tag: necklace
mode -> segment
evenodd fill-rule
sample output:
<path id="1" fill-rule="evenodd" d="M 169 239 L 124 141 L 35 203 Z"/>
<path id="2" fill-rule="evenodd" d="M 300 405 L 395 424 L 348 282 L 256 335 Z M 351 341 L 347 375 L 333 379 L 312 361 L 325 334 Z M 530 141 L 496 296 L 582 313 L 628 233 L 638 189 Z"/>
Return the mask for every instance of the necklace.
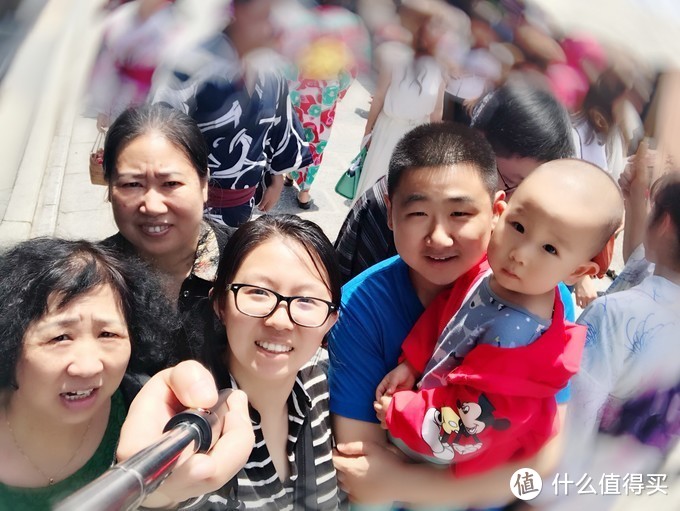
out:
<path id="1" fill-rule="evenodd" d="M 73 461 L 82 447 L 89 431 L 92 418 L 88 423 L 85 431 L 78 446 L 71 457 L 69 459 L 61 468 L 56 475 L 52 477 L 48 475 L 26 454 L 17 441 L 9 420 L 9 416 L 7 408 L 5 408 L 6 420 L 7 427 L 10 433 L 13 442 L 16 448 L 35 470 L 47 480 L 49 486 L 55 484 L 55 478 L 59 477 Z"/>

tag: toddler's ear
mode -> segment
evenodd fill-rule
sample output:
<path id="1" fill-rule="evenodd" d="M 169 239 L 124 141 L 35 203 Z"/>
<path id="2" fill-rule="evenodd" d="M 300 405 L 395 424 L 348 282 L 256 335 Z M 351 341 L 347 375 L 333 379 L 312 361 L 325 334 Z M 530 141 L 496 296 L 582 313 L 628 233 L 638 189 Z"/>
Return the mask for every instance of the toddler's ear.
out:
<path id="1" fill-rule="evenodd" d="M 611 263 L 615 246 L 615 239 L 616 235 L 613 234 L 599 253 L 591 260 L 598 265 L 599 269 L 596 275 L 599 278 L 603 278 Z"/>
<path id="2" fill-rule="evenodd" d="M 595 276 L 599 275 L 600 271 L 600 267 L 598 263 L 594 261 L 590 261 L 586 263 L 578 266 L 572 273 L 568 278 L 564 279 L 564 284 L 571 286 L 575 285 L 582 277 L 586 276 Z"/>
<path id="3" fill-rule="evenodd" d="M 507 207 L 506 197 L 504 191 L 498 191 L 495 195 L 493 205 L 492 203 L 493 219 L 493 227 L 495 228 L 497 222 L 500 217 Z"/>

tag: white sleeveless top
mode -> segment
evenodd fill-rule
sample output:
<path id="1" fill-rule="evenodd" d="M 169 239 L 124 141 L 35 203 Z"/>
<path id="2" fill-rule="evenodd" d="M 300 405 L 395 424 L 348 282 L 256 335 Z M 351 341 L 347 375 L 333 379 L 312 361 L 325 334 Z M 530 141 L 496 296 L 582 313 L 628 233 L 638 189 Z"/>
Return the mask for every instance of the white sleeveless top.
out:
<path id="1" fill-rule="evenodd" d="M 392 80 L 385 97 L 383 109 L 388 116 L 399 119 L 420 119 L 431 114 L 435 108 L 439 90 L 443 80 L 441 70 L 434 58 L 427 56 L 417 58 L 415 61 L 397 64 L 392 70 Z"/>

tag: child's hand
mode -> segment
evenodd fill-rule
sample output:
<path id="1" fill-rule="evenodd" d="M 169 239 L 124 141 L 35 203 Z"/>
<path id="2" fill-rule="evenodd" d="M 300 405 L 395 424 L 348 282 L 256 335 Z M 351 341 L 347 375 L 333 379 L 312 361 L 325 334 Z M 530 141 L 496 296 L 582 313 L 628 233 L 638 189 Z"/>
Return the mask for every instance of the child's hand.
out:
<path id="1" fill-rule="evenodd" d="M 403 362 L 385 376 L 376 389 L 376 400 L 379 401 L 382 397 L 386 395 L 390 396 L 398 390 L 411 390 L 415 384 L 417 374 L 414 368 L 407 362 Z"/>
<path id="2" fill-rule="evenodd" d="M 374 402 L 374 408 L 376 412 L 377 417 L 380 422 L 381 427 L 386 430 L 388 429 L 386 423 L 386 414 L 392 399 L 392 396 L 385 395 Z"/>

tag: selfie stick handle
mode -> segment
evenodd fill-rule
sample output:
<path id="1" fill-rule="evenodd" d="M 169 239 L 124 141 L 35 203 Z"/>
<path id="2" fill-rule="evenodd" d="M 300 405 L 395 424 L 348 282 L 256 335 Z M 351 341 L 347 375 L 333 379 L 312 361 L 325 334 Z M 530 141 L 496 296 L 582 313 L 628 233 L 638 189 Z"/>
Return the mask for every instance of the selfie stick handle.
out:
<path id="1" fill-rule="evenodd" d="M 175 416 L 167 423 L 164 434 L 158 441 L 139 452 L 124 462 L 114 466 L 94 481 L 68 497 L 54 507 L 53 511 L 125 511 L 137 508 L 149 494 L 155 490 L 172 471 L 178 459 L 187 446 L 193 443 L 193 452 L 208 452 L 212 442 L 212 429 L 220 419 L 214 411 L 225 401 L 229 392 L 222 391 L 216 406 L 209 410 L 199 409 L 189 409 Z"/>

